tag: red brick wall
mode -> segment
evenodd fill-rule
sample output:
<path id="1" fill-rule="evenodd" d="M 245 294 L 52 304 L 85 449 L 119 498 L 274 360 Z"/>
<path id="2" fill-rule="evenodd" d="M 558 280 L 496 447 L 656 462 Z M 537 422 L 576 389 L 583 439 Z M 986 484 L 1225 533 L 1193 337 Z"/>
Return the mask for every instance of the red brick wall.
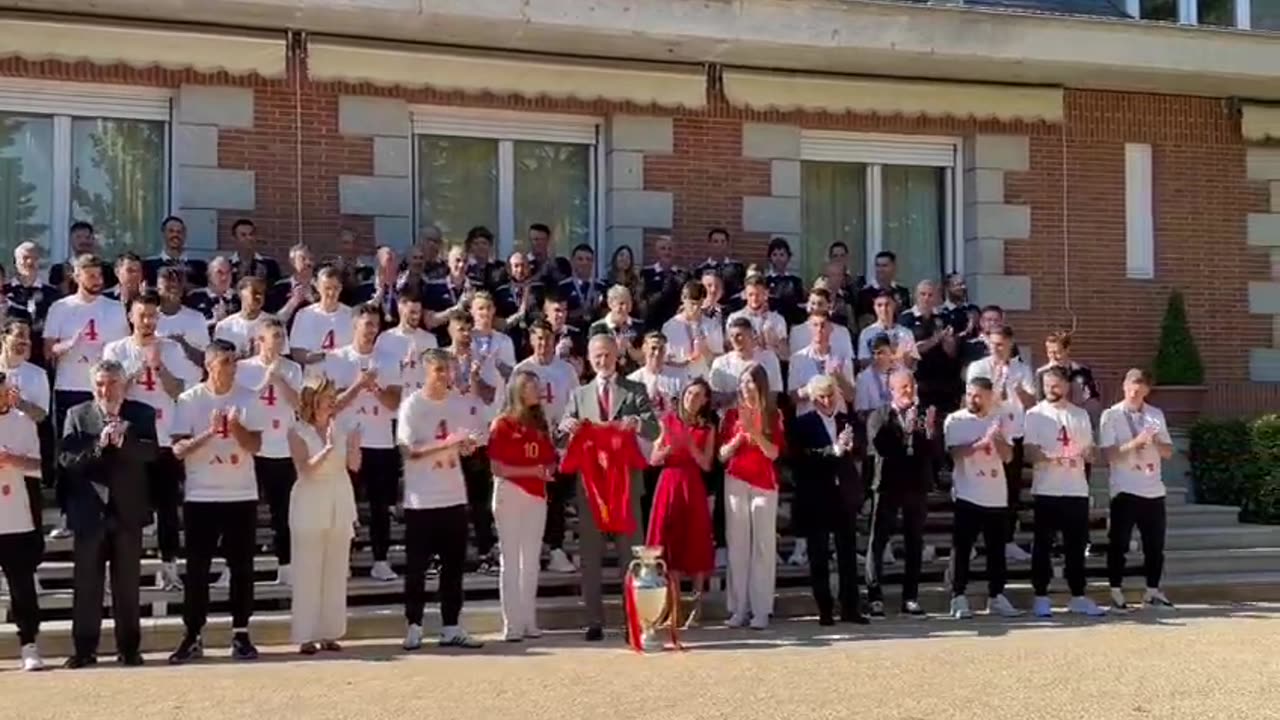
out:
<path id="1" fill-rule="evenodd" d="M 769 164 L 740 157 L 743 121 L 789 123 L 815 128 L 963 136 L 979 133 L 1005 133 L 1031 136 L 1031 170 L 1006 175 L 1006 201 L 1032 207 L 1032 239 L 1007 243 L 1006 272 L 1032 276 L 1034 311 L 1011 316 L 1022 337 L 1039 351 L 1037 339 L 1050 329 L 1073 326 L 1077 331 L 1077 355 L 1113 379 L 1126 365 L 1149 363 L 1168 290 L 1183 290 L 1219 411 L 1275 407 L 1280 392 L 1246 383 L 1248 348 L 1270 345 L 1270 318 L 1247 314 L 1247 280 L 1269 277 L 1267 256 L 1245 245 L 1245 213 L 1267 209 L 1266 187 L 1245 181 L 1245 153 L 1237 117 L 1223 100 L 1089 91 L 1067 91 L 1064 124 L 870 115 L 761 112 L 728 107 L 716 97 L 704 111 L 675 113 L 659 108 L 600 102 L 504 97 L 301 81 L 297 100 L 292 82 L 167 71 L 0 59 L 0 75 L 175 87 L 192 82 L 251 86 L 255 92 L 255 128 L 220 133 L 219 163 L 224 167 L 255 170 L 258 208 L 252 215 L 268 250 L 280 256 L 300 236 L 323 253 L 334 252 L 337 229 L 345 224 L 362 232 L 367 253 L 372 221 L 339 215 L 337 176 L 372 173 L 372 141 L 340 137 L 337 127 L 337 97 L 344 93 L 401 97 L 413 102 L 565 113 L 674 115 L 674 152 L 645 158 L 645 188 L 674 193 L 674 228 L 652 228 L 647 237 L 670 231 L 683 261 L 693 261 L 706 253 L 703 244 L 707 228 L 724 225 L 734 236 L 737 255 L 762 260 L 765 238 L 741 233 L 742 197 L 769 194 Z M 1139 281 L 1124 279 L 1124 210 L 1123 143 L 1140 142 L 1153 144 L 1156 227 L 1156 280 Z M 295 164 L 299 123 L 302 143 L 301 170 Z M 237 213 L 221 216 L 223 236 Z M 299 196 L 302 230 L 298 230 Z"/>

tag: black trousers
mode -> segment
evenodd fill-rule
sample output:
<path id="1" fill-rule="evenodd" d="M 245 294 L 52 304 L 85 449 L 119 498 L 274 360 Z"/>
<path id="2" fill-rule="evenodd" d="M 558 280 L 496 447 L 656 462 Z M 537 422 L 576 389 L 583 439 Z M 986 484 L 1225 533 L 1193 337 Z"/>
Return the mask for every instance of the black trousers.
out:
<path id="1" fill-rule="evenodd" d="M 575 475 L 556 474 L 554 480 L 548 484 L 548 508 L 543 540 L 550 550 L 563 549 L 566 526 L 566 508 L 573 499 L 576 491 L 577 479 Z"/>
<path id="2" fill-rule="evenodd" d="M 178 509 L 181 501 L 182 489 L 185 477 L 185 468 L 183 462 L 177 459 L 170 448 L 159 448 L 155 459 L 147 465 L 148 487 L 151 503 L 156 515 L 157 539 L 161 559 L 166 562 L 174 561 L 177 557 L 180 547 L 180 526 Z"/>
<path id="3" fill-rule="evenodd" d="M 292 489 L 297 479 L 296 471 L 291 458 L 269 458 L 254 456 L 255 473 L 259 489 L 259 497 L 265 499 L 268 506 L 273 537 L 273 550 L 279 565 L 289 565 L 291 561 L 291 538 L 289 524 L 289 508 Z"/>
<path id="4" fill-rule="evenodd" d="M 1110 587 L 1121 588 L 1125 570 L 1126 556 L 1135 524 L 1141 536 L 1144 559 L 1144 569 L 1147 588 L 1159 588 L 1163 572 L 1167 519 L 1165 497 L 1149 498 L 1126 493 L 1119 493 L 1111 500 L 1107 563 Z"/>
<path id="5" fill-rule="evenodd" d="M 822 492 L 806 492 L 797 498 L 797 509 L 803 510 L 795 516 L 803 516 L 801 523 L 807 531 L 808 558 L 812 590 L 820 615 L 830 615 L 834 611 L 830 580 L 829 557 L 830 538 L 834 537 L 837 564 L 840 607 L 842 615 L 851 616 L 860 612 L 859 588 L 860 582 L 856 563 L 857 551 L 856 532 L 857 514 L 861 506 L 862 488 L 829 485 L 822 487 Z M 806 478 L 803 482 L 813 482 L 817 479 Z"/>
<path id="6" fill-rule="evenodd" d="M 9 589 L 12 620 L 16 626 L 20 645 L 34 643 L 39 632 L 40 613 L 35 585 L 35 574 L 42 555 L 42 532 L 38 527 L 32 532 L 0 534 L 0 570 L 4 573 Z"/>
<path id="7" fill-rule="evenodd" d="M 117 526 L 113 518 L 108 518 L 105 524 L 92 531 L 76 530 L 73 537 L 73 620 L 72 633 L 75 653 L 80 656 L 93 656 L 97 653 L 100 640 L 106 567 L 109 562 L 115 637 L 117 652 L 126 655 L 136 653 L 140 645 L 140 584 L 142 541 L 141 528 Z"/>
<path id="8" fill-rule="evenodd" d="M 1007 490 L 1006 529 L 1006 535 L 1005 542 L 1013 542 L 1017 531 L 1019 515 L 1022 506 L 1021 495 L 1024 484 L 1023 476 L 1024 458 L 1024 443 L 1022 438 L 1014 438 L 1011 444 L 1012 455 L 1010 461 L 1004 464 Z"/>
<path id="9" fill-rule="evenodd" d="M 440 508 L 420 509 L 404 509 L 406 532 L 405 614 L 408 624 L 422 625 L 425 601 L 425 575 L 430 559 L 437 554 L 440 558 L 439 597 L 441 608 L 442 625 L 448 627 L 458 625 L 463 599 L 463 567 L 466 556 L 468 509 L 464 504 Z"/>
<path id="10" fill-rule="evenodd" d="M 230 573 L 230 600 L 233 630 L 247 630 L 254 603 L 254 557 L 256 546 L 257 500 L 228 502 L 186 502 L 183 510 L 187 539 L 187 580 L 184 593 L 184 623 L 189 636 L 200 635 L 206 623 L 209 603 L 209 577 L 211 561 L 220 548 Z"/>
<path id="11" fill-rule="evenodd" d="M 964 595 L 966 591 L 970 572 L 970 552 L 978 536 L 982 535 L 986 549 L 988 596 L 992 598 L 1003 593 L 1007 578 L 1007 570 L 1004 546 L 1006 534 L 1007 508 L 981 506 L 959 498 L 954 504 L 952 561 L 952 597 Z"/>
<path id="12" fill-rule="evenodd" d="M 55 441 L 55 448 L 61 441 L 66 414 L 70 408 L 93 399 L 92 393 L 85 391 L 55 390 L 53 397 L 53 417 Z M 65 472 L 59 464 L 55 467 L 54 482 L 56 502 L 64 516 L 66 512 L 67 494 L 66 484 L 68 480 Z"/>
<path id="13" fill-rule="evenodd" d="M 646 467 L 642 473 L 643 479 L 643 494 L 641 498 L 641 527 L 647 528 L 649 524 L 656 487 L 663 468 L 659 466 L 655 467 Z"/>
<path id="14" fill-rule="evenodd" d="M 1057 535 L 1061 533 L 1065 556 L 1065 575 L 1072 597 L 1084 595 L 1086 584 L 1084 552 L 1089 539 L 1089 498 L 1035 495 L 1034 500 L 1034 539 L 1032 553 L 1032 585 L 1036 596 L 1046 596 L 1052 576 L 1052 550 Z"/>
<path id="15" fill-rule="evenodd" d="M 491 474 L 487 450 L 479 448 L 472 455 L 462 458 L 462 466 L 466 488 L 468 506 L 478 554 L 484 556 L 492 550 L 497 541 L 492 506 L 493 479 Z"/>
<path id="16" fill-rule="evenodd" d="M 917 494 L 898 496 L 881 493 L 873 493 L 872 526 L 866 569 L 869 601 L 883 601 L 883 593 L 880 580 L 883 574 L 883 552 L 891 536 L 897 528 L 899 515 L 901 515 L 901 531 L 904 537 L 905 563 L 902 597 L 903 602 L 917 599 L 922 560 L 924 527 L 927 516 L 927 495 Z"/>
<path id="17" fill-rule="evenodd" d="M 361 469 L 356 475 L 356 487 L 358 496 L 366 500 L 369 507 L 370 540 L 374 561 L 383 562 L 387 561 L 390 544 L 391 512 L 399 497 L 399 484 L 401 475 L 402 461 L 398 450 L 394 448 L 362 448 Z"/>

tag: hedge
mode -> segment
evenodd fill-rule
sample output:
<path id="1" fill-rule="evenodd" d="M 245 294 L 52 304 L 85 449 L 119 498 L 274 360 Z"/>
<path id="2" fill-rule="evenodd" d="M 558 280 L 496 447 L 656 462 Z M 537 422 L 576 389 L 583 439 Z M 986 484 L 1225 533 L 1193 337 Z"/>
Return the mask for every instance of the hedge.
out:
<path id="1" fill-rule="evenodd" d="M 1280 415 L 1272 414 L 1252 420 L 1200 420 L 1191 429 L 1189 450 L 1196 500 L 1202 503 L 1240 506 L 1242 511 L 1241 518 L 1245 522 L 1280 524 Z"/>

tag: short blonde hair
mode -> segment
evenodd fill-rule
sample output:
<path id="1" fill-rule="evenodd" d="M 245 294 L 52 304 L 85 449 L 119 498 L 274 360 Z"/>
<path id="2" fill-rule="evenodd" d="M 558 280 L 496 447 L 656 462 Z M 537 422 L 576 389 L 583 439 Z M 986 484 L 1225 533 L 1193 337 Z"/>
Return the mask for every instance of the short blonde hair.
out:
<path id="1" fill-rule="evenodd" d="M 632 295 L 630 290 L 626 285 L 613 285 L 607 292 L 606 299 L 609 304 L 618 301 L 626 299 L 629 303 L 632 299 Z"/>
<path id="2" fill-rule="evenodd" d="M 337 389 L 336 384 L 326 375 L 316 375 L 307 378 L 304 382 L 300 394 L 298 406 L 298 416 L 304 423 L 314 423 L 317 402 L 320 397 L 326 394 L 332 394 L 336 399 Z"/>
<path id="3" fill-rule="evenodd" d="M 836 383 L 829 375 L 815 375 L 806 383 L 806 391 L 810 398 L 820 395 L 824 395 L 837 392 L 838 388 Z"/>

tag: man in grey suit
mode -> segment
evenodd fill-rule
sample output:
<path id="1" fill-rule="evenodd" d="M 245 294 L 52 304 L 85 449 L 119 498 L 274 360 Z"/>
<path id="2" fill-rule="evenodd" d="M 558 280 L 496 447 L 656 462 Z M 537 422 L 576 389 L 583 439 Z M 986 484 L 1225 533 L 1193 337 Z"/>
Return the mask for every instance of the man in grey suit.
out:
<path id="1" fill-rule="evenodd" d="M 95 665 L 101 629 L 105 566 L 110 561 L 111 592 L 118 662 L 127 666 L 141 666 L 139 593 L 142 529 L 150 519 L 145 467 L 157 454 L 155 411 L 144 403 L 125 400 L 126 374 L 120 363 L 104 359 L 89 370 L 95 399 L 70 408 L 64 424 L 58 460 L 68 475 L 67 523 L 74 536 L 73 652 L 65 666 L 74 669 Z"/>
<path id="2" fill-rule="evenodd" d="M 566 439 L 576 431 L 583 420 L 598 423 L 614 421 L 649 440 L 657 440 L 659 426 L 644 385 L 622 378 L 617 371 L 619 348 L 610 334 L 597 334 L 589 340 L 588 356 L 596 378 L 575 389 L 570 397 L 561 426 Z M 599 641 L 603 639 L 602 564 L 606 539 L 597 526 L 587 501 L 588 493 L 581 487 L 577 494 L 582 575 L 582 593 L 588 621 L 586 641 Z M 615 536 L 615 546 L 623 566 L 629 557 L 630 547 L 643 543 L 643 528 L 639 528 L 628 537 Z M 633 491 L 630 495 L 632 517 L 640 518 L 642 476 L 638 471 L 631 474 Z"/>

